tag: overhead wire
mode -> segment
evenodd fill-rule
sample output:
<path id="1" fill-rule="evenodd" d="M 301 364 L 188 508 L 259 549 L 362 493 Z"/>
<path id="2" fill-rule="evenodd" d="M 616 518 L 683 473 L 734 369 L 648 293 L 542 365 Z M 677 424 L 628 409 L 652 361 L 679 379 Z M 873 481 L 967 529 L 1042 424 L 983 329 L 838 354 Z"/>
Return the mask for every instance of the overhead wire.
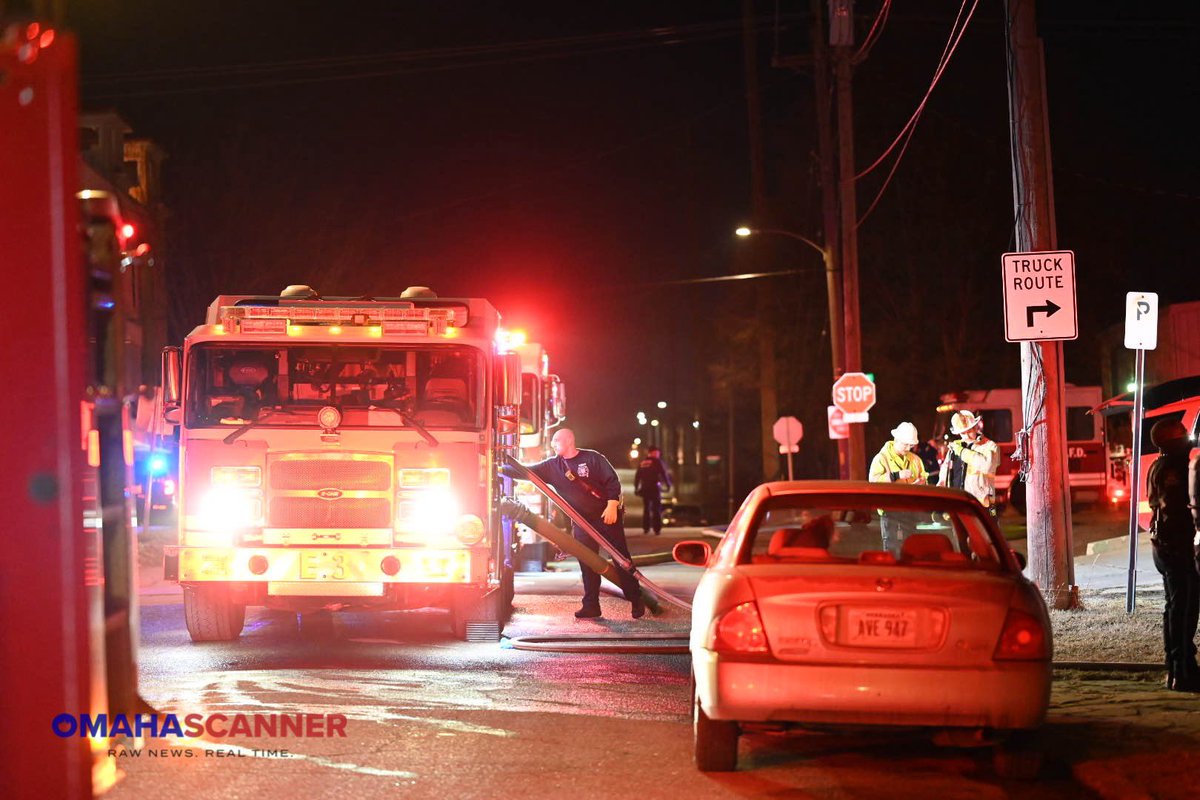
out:
<path id="1" fill-rule="evenodd" d="M 943 50 L 933 77 L 922 99 L 908 120 L 889 145 L 871 165 L 855 175 L 855 180 L 859 180 L 877 168 L 883 161 L 899 144 L 902 138 L 914 127 L 938 82 L 966 27 L 978 4 L 978 0 L 974 0 L 970 13 L 959 31 L 963 11 L 969 0 L 962 0 L 962 4 L 952 26 L 951 31 Z"/>
<path id="2" fill-rule="evenodd" d="M 878 205 L 896 172 L 906 150 L 915 132 L 916 125 L 925 108 L 934 89 L 938 83 L 961 41 L 979 4 L 979 0 L 974 1 L 964 20 L 962 14 L 968 0 L 963 0 L 939 61 L 938 67 L 924 96 L 908 121 L 885 151 L 876 160 L 873 164 L 855 176 L 856 181 L 862 178 L 878 167 L 903 139 L 903 143 L 883 183 L 865 212 L 856 222 L 855 227 L 859 227 Z"/>
<path id="3" fill-rule="evenodd" d="M 881 7 L 859 50 L 852 56 L 852 63 L 859 63 L 865 59 L 874 45 L 882 35 L 883 29 L 887 22 L 892 0 L 883 0 Z"/>
<path id="4" fill-rule="evenodd" d="M 155 88 L 105 91 L 92 99 L 99 100 L 257 88 L 364 79 L 511 64 L 714 41 L 741 35 L 742 21 L 720 22 L 492 44 L 402 51 L 356 56 L 343 56 L 198 67 L 184 67 L 145 71 L 107 73 L 85 77 L 84 85 L 94 87 L 99 84 L 132 83 L 152 84 L 173 81 L 213 81 L 199 86 L 162 86 Z M 772 23 L 764 22 L 757 26 L 764 31 Z"/>

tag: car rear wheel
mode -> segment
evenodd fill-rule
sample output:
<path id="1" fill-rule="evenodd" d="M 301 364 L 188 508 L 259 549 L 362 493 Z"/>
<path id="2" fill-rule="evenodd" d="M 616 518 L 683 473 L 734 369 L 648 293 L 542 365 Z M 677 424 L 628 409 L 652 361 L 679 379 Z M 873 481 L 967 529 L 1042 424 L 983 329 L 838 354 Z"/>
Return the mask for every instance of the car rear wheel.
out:
<path id="1" fill-rule="evenodd" d="M 739 730 L 737 722 L 711 720 L 701 708 L 698 698 L 694 698 L 694 756 L 697 769 L 706 772 L 720 772 L 736 770 Z"/>
<path id="2" fill-rule="evenodd" d="M 233 602 L 228 586 L 219 585 L 184 586 L 183 599 L 186 626 L 193 642 L 218 641 L 230 641 L 238 638 L 244 626 L 245 605 Z"/>

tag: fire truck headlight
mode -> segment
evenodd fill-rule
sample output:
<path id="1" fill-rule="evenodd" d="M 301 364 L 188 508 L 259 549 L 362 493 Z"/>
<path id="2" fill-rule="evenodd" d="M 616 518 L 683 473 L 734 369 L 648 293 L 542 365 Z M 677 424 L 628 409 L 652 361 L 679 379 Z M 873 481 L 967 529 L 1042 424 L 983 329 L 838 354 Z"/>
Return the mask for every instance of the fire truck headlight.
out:
<path id="1" fill-rule="evenodd" d="M 211 490 L 202 502 L 199 515 L 202 527 L 213 532 L 228 533 L 247 528 L 261 526 L 262 508 L 261 498 L 240 488 L 229 486 L 218 486 Z"/>
<path id="2" fill-rule="evenodd" d="M 484 533 L 484 527 L 483 522 L 478 516 L 471 514 L 467 514 L 460 517 L 455 527 L 455 533 L 460 542 L 469 546 L 476 544 L 483 539 Z"/>
<path id="3" fill-rule="evenodd" d="M 408 532 L 444 535 L 452 533 L 460 515 L 459 504 L 456 497 L 447 489 L 432 489 L 420 492 L 402 495 L 398 504 L 397 529 Z"/>

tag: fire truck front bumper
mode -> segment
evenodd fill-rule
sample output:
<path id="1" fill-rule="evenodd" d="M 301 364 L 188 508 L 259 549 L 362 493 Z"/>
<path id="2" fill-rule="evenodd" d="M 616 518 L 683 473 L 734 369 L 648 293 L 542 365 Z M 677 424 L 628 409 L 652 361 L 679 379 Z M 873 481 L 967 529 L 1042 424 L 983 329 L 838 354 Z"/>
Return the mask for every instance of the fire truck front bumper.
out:
<path id="1" fill-rule="evenodd" d="M 328 594 L 332 585 L 340 587 L 337 593 L 345 595 L 380 595 L 387 584 L 480 584 L 488 581 L 488 557 L 486 551 L 461 549 L 391 548 L 330 548 L 308 547 L 273 548 L 180 546 L 164 548 L 165 578 L 183 583 L 226 582 L 267 583 L 267 594 L 307 594 L 305 587 L 312 587 L 312 594 Z"/>

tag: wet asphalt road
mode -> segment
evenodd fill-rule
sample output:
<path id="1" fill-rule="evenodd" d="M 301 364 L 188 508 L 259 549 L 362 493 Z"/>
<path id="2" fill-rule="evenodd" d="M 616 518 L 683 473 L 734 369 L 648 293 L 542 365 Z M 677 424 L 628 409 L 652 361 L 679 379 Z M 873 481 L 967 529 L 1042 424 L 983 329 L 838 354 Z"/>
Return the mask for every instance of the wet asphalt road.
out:
<path id="1" fill-rule="evenodd" d="M 244 634 L 236 643 L 194 644 L 188 640 L 177 598 L 164 595 L 142 609 L 141 695 L 162 713 L 273 713 L 346 714 L 346 738 L 211 739 L 162 749 L 163 740 L 148 740 L 151 747 L 116 758 L 125 776 L 108 798 L 145 798 L 219 795 L 224 798 L 273 796 L 377 798 L 612 797 L 922 797 L 961 798 L 1086 796 L 1065 766 L 1052 766 L 1036 785 L 1002 781 L 992 773 L 989 750 L 944 749 L 908 732 L 885 735 L 751 734 L 743 737 L 739 773 L 705 776 L 692 767 L 687 656 L 679 655 L 552 654 L 521 651 L 501 644 L 454 641 L 442 612 L 339 613 L 329 622 L 299 628 L 295 615 L 250 609 Z M 519 581 L 515 616 L 506 629 L 507 636 L 560 632 L 579 634 L 627 631 L 681 633 L 689 629 L 686 613 L 674 607 L 661 617 L 630 621 L 627 604 L 610 594 L 603 599 L 605 618 L 593 622 L 572 619 L 580 595 L 577 574 L 526 576 Z M 677 564 L 648 568 L 648 575 L 686 594 L 696 573 Z"/>

